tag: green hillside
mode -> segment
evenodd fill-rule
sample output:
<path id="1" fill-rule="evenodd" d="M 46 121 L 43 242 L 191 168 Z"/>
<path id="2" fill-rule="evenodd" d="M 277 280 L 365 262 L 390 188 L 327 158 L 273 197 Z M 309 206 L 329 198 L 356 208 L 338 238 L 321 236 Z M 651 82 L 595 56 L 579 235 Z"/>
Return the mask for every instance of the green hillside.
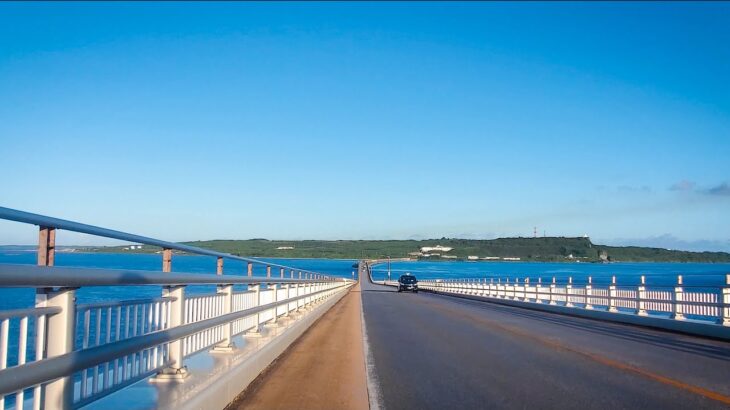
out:
<path id="1" fill-rule="evenodd" d="M 357 259 L 364 258 L 379 258 L 390 256 L 395 258 L 410 257 L 432 260 L 466 260 L 469 256 L 492 260 L 504 258 L 518 258 L 523 261 L 581 261 L 585 262 L 614 261 L 693 262 L 730 262 L 730 254 L 722 252 L 691 252 L 639 247 L 618 247 L 593 244 L 589 238 L 548 237 L 536 238 L 502 238 L 490 240 L 479 240 L 446 238 L 423 240 L 351 240 L 325 241 L 315 240 L 293 241 L 275 241 L 263 239 L 239 240 L 220 240 L 185 242 L 185 244 L 238 255 L 256 257 L 329 258 Z M 141 249 L 130 250 L 123 247 L 105 247 L 80 249 L 84 251 L 101 252 L 158 252 L 159 248 L 144 245 Z M 435 247 L 438 246 L 452 248 L 448 251 L 433 251 L 417 254 L 422 247 Z"/>

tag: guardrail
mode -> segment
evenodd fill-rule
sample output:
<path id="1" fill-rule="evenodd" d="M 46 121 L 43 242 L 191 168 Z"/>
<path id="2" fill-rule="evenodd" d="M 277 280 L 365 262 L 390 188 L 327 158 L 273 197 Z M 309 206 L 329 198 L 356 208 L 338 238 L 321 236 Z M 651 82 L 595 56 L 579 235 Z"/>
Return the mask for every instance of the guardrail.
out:
<path id="1" fill-rule="evenodd" d="M 655 286 L 647 287 L 645 277 L 641 275 L 640 284 L 633 286 L 617 286 L 615 275 L 610 285 L 604 286 L 595 286 L 589 276 L 587 284 L 574 284 L 571 277 L 566 283 L 557 283 L 554 277 L 550 283 L 544 284 L 540 278 L 537 282 L 531 282 L 529 278 L 509 280 L 496 279 L 432 279 L 419 281 L 419 288 L 439 293 L 448 293 L 479 296 L 487 298 L 501 299 L 540 304 L 554 305 L 578 309 L 599 310 L 615 313 L 630 313 L 640 316 L 656 315 L 677 320 L 691 319 L 730 327 L 730 275 L 726 275 L 726 287 L 706 287 L 684 286 L 681 274 L 674 287 Z"/>
<path id="2" fill-rule="evenodd" d="M 152 375 L 155 382 L 179 381 L 188 377 L 185 358 L 208 348 L 214 354 L 234 351 L 233 337 L 242 334 L 256 336 L 264 323 L 272 323 L 330 297 L 349 287 L 352 281 L 255 259 L 242 257 L 0 207 L 0 219 L 39 225 L 38 265 L 0 265 L 0 287 L 28 287 L 37 289 L 35 308 L 0 311 L 0 407 L 62 409 L 77 408 Z M 115 269 L 94 269 L 55 267 L 55 229 L 62 229 L 163 247 L 162 272 Z M 76 303 L 75 293 L 78 288 L 90 286 L 130 286 L 135 285 L 160 286 L 161 297 L 82 304 Z M 171 273 L 172 249 L 190 253 L 217 257 L 216 275 Z M 247 261 L 247 275 L 223 275 L 223 259 Z M 216 285 L 216 293 L 186 297 L 186 285 Z M 266 266 L 267 278 L 253 276 L 253 264 Z M 271 278 L 271 267 L 280 268 L 279 278 Z M 246 291 L 234 290 L 234 285 L 246 285 Z"/>

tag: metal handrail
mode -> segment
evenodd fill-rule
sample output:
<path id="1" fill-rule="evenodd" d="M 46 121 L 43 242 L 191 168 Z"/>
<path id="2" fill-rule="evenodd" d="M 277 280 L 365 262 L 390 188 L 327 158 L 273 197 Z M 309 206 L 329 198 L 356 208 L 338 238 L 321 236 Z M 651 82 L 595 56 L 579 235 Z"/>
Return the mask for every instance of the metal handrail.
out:
<path id="1" fill-rule="evenodd" d="M 307 273 L 319 274 L 319 273 L 284 265 L 268 262 L 258 259 L 238 256 L 227 253 L 223 253 L 201 248 L 147 237 L 67 220 L 27 212 L 4 207 L 0 207 L 0 219 L 8 220 L 36 225 L 43 227 L 60 229 L 114 239 L 156 246 L 166 249 L 170 249 L 182 251 L 200 255 L 219 257 L 228 259 L 254 263 L 279 268 L 292 269 Z"/>
<path id="2" fill-rule="evenodd" d="M 39 317 L 37 316 L 56 314 L 62 312 L 61 308 L 57 307 L 39 307 L 35 308 L 29 308 L 0 311 L 0 320 L 10 319 L 18 317 Z"/>
<path id="3" fill-rule="evenodd" d="M 344 282 L 341 286 L 323 290 L 270 303 L 208 319 L 179 326 L 88 348 L 6 369 L 0 370 L 0 396 L 15 392 L 24 388 L 48 382 L 103 363 L 129 355 L 144 349 L 175 341 L 208 329 L 225 324 L 290 303 L 301 300 L 348 285 Z"/>
<path id="4" fill-rule="evenodd" d="M 91 303 L 77 304 L 76 307 L 77 311 L 83 310 L 100 308 L 117 307 L 141 304 L 149 303 L 162 302 L 171 302 L 177 300 L 177 298 L 171 297 L 158 297 L 156 298 L 130 299 L 128 300 L 113 301 L 95 302 Z"/>
<path id="5" fill-rule="evenodd" d="M 168 273 L 162 274 L 158 271 L 149 271 L 122 269 L 107 269 L 25 265 L 0 264 L 0 287 L 70 287 L 134 285 L 159 285 L 164 286 L 210 284 L 224 285 L 239 284 L 268 284 L 279 283 L 283 284 L 335 282 L 345 280 L 343 278 L 303 279 L 252 277 L 236 275 L 223 275 L 176 273 Z"/>

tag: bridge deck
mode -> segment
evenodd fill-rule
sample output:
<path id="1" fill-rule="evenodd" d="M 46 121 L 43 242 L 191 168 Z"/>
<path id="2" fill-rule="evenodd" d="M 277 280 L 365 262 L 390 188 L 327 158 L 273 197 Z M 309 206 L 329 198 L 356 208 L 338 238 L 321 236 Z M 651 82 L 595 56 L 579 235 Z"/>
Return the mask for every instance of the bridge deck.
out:
<path id="1" fill-rule="evenodd" d="M 388 409 L 499 408 L 674 408 L 728 408 L 730 400 L 730 344 L 655 330 L 534 311 L 495 304 L 424 293 L 398 293 L 391 289 L 362 280 L 365 321 L 383 406 Z"/>
<path id="2" fill-rule="evenodd" d="M 360 286 L 356 285 L 349 293 L 322 317 L 261 375 L 247 389 L 235 402 L 230 405 L 228 409 L 368 409 L 368 404 L 361 318 L 361 309 Z"/>

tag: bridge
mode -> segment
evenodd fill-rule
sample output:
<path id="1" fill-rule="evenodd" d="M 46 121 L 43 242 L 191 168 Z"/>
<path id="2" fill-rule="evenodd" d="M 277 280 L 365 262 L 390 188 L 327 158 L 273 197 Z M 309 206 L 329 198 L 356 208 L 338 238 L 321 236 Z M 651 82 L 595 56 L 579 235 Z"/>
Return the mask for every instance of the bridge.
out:
<path id="1" fill-rule="evenodd" d="M 439 409 L 444 408 L 729 408 L 730 397 L 730 277 L 725 287 L 695 289 L 681 284 L 669 289 L 653 289 L 642 282 L 631 288 L 588 284 L 479 280 L 421 280 L 419 293 L 397 293 L 394 282 L 373 280 L 371 266 L 384 261 L 359 261 L 357 281 L 249 258 L 0 207 L 0 219 L 38 226 L 37 265 L 0 265 L 0 288 L 35 288 L 35 306 L 0 311 L 0 408 L 66 409 L 77 408 L 174 408 L 178 409 L 307 408 Z M 160 271 L 55 267 L 56 230 L 65 230 L 161 247 Z M 159 296 L 79 304 L 75 295 L 86 288 L 108 286 L 158 289 Z M 177 273 L 172 270 L 175 252 L 214 257 L 209 274 Z M 223 268 L 227 259 L 245 267 L 240 273 Z"/>

